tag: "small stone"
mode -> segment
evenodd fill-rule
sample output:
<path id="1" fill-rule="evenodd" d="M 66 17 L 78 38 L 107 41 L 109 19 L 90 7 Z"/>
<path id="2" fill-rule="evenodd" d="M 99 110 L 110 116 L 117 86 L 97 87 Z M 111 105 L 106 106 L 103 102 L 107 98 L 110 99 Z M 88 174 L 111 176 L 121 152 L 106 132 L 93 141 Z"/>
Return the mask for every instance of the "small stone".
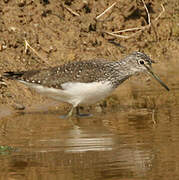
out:
<path id="1" fill-rule="evenodd" d="M 0 86 L 4 86 L 7 87 L 7 84 L 3 81 L 2 81 L 0 77 Z"/>
<path id="2" fill-rule="evenodd" d="M 2 45 L 2 48 L 3 50 L 7 48 L 7 45 L 3 44 L 5 45 Z"/>
<path id="3" fill-rule="evenodd" d="M 7 48 L 7 46 L 5 41 L 1 41 L 3 42 L 0 42 L 0 51 L 1 51 Z"/>
<path id="4" fill-rule="evenodd" d="M 24 110 L 25 108 L 26 107 L 22 104 L 16 103 L 14 103 L 13 106 L 14 109 L 19 110 Z"/>
<path id="5" fill-rule="evenodd" d="M 25 6 L 26 2 L 26 0 L 18 0 L 17 2 L 19 7 L 21 7 Z"/>
<path id="6" fill-rule="evenodd" d="M 17 30 L 17 28 L 13 26 L 9 27 L 9 30 L 13 32 L 16 32 Z"/>
<path id="7" fill-rule="evenodd" d="M 5 95 L 6 97 L 11 98 L 12 96 L 13 95 L 9 92 L 6 92 Z"/>
<path id="8" fill-rule="evenodd" d="M 8 3 L 10 1 L 8 0 L 4 0 L 4 3 Z"/>

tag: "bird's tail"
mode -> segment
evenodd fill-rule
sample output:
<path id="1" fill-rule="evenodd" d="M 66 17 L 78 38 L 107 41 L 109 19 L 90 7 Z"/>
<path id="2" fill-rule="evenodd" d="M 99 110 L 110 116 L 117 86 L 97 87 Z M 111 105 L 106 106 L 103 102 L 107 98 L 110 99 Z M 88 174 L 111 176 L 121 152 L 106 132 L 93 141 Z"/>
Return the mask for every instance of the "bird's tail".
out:
<path id="1" fill-rule="evenodd" d="M 3 78 L 12 79 L 18 79 L 23 76 L 24 72 L 13 72 L 9 71 L 11 72 L 5 72 L 2 76 Z"/>

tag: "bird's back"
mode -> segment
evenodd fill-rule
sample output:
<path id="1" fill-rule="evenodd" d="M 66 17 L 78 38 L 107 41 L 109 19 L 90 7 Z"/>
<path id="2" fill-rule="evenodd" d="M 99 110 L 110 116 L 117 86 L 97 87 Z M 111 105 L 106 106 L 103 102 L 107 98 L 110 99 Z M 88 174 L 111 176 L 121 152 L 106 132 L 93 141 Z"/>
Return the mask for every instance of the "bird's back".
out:
<path id="1" fill-rule="evenodd" d="M 46 87 L 51 87 L 59 89 L 63 89 L 61 85 L 64 83 L 71 82 L 80 82 L 87 83 L 94 82 L 105 81 L 107 74 L 108 76 L 109 66 L 106 65 L 112 62 L 109 61 L 101 60 L 91 60 L 87 61 L 81 61 L 71 62 L 63 65 L 41 70 L 34 70 L 18 72 L 6 72 L 3 76 L 10 79 L 14 79 L 24 81 L 30 83 L 38 84 L 42 85 Z"/>

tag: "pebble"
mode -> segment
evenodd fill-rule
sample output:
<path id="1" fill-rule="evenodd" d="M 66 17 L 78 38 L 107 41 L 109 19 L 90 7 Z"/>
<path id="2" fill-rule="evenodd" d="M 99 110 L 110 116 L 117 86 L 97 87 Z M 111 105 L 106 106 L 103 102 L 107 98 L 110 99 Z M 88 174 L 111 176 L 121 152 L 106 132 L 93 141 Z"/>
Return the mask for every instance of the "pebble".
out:
<path id="1" fill-rule="evenodd" d="M 25 108 L 26 107 L 22 104 L 18 103 L 14 103 L 13 106 L 14 109 L 19 110 L 24 110 Z"/>
<path id="2" fill-rule="evenodd" d="M 4 3 L 8 3 L 10 1 L 8 0 L 4 0 Z"/>
<path id="3" fill-rule="evenodd" d="M 18 0 L 17 2 L 19 7 L 22 7 L 26 5 L 26 0 Z"/>

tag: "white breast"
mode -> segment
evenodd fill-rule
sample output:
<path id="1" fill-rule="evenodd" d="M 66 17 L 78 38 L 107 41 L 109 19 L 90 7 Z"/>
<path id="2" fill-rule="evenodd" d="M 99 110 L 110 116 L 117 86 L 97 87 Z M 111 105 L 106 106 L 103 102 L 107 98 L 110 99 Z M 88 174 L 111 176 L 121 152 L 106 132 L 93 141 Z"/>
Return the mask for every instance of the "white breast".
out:
<path id="1" fill-rule="evenodd" d="M 80 104 L 93 104 L 109 95 L 112 91 L 113 89 L 110 83 L 108 82 L 94 82 L 90 83 L 66 83 L 62 84 L 65 94 L 66 93 L 71 97 L 72 101 L 80 102 L 78 103 Z"/>
<path id="2" fill-rule="evenodd" d="M 103 82 L 81 83 L 79 82 L 71 82 L 65 83 L 61 85 L 63 89 L 64 90 L 58 89 L 45 87 L 41 85 L 37 84 L 30 83 L 23 81 L 19 81 L 34 89 L 38 92 L 44 95 L 63 102 L 67 102 L 71 104 L 75 107 L 80 104 L 93 104 L 109 95 L 113 90 L 113 88 L 109 81 Z"/>

